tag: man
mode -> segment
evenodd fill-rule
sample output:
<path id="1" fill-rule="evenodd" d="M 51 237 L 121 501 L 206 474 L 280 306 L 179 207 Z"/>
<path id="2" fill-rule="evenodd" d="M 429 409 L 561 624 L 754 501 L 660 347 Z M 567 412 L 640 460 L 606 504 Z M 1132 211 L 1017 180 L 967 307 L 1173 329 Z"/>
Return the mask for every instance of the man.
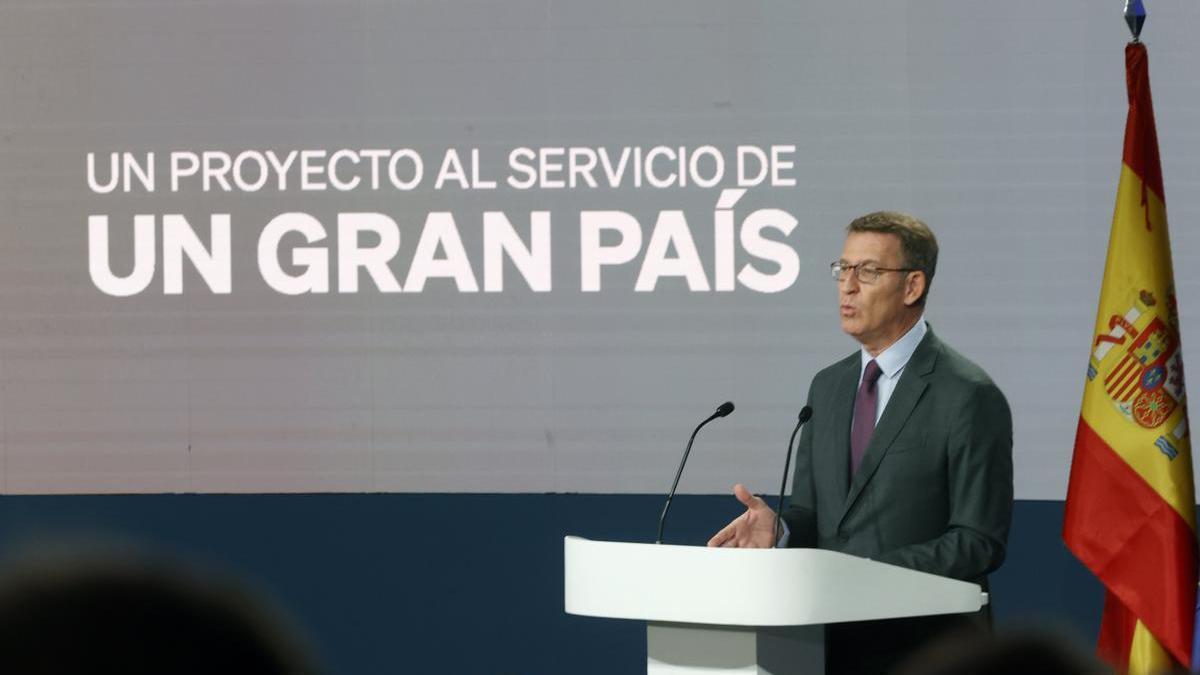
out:
<path id="1" fill-rule="evenodd" d="M 862 349 L 816 374 L 810 386 L 808 401 L 814 416 L 801 434 L 790 502 L 782 514 L 787 546 L 825 548 L 926 572 L 988 585 L 985 576 L 1003 562 L 1012 506 L 1012 419 L 1006 400 L 984 371 L 937 338 L 923 318 L 924 306 L 936 266 L 937 244 L 934 235 L 922 221 L 899 212 L 876 212 L 851 222 L 841 258 L 831 266 L 837 282 L 842 329 L 860 343 Z M 960 616 L 833 624 L 826 629 L 826 670 L 830 673 L 884 673 L 943 630 L 969 622 Z M 733 491 L 748 510 L 711 538 L 709 546 L 768 547 L 774 545 L 774 512 L 739 483 Z"/>

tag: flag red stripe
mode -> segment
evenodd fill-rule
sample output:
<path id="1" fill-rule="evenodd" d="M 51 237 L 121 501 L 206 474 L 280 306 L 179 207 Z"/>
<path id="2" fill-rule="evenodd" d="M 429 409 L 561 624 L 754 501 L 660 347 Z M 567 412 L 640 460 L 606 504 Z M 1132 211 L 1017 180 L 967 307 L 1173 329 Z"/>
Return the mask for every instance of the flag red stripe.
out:
<path id="1" fill-rule="evenodd" d="M 1131 356 L 1128 364 L 1121 378 L 1127 378 L 1132 375 L 1140 373 L 1142 369 L 1140 362 Z"/>
<path id="2" fill-rule="evenodd" d="M 1134 376 L 1121 385 L 1119 392 L 1114 397 L 1122 401 L 1127 400 L 1134 392 L 1138 387 L 1140 380 L 1136 372 Z"/>
<path id="3" fill-rule="evenodd" d="M 1104 383 L 1111 390 L 1111 385 L 1120 382 L 1129 371 L 1129 357 L 1121 359 L 1121 360 L 1108 376 L 1104 378 Z"/>
<path id="4" fill-rule="evenodd" d="M 1106 591 L 1100 631 L 1097 647 L 1097 655 L 1106 662 L 1123 672 L 1128 668 L 1130 657 L 1130 649 L 1138 618 L 1133 615 L 1115 595 Z"/>
<path id="5" fill-rule="evenodd" d="M 1115 381 L 1106 387 L 1106 390 L 1110 395 L 1119 400 L 1121 398 L 1117 395 L 1129 384 L 1128 372 L 1120 377 Z"/>
<path id="6" fill-rule="evenodd" d="M 1141 43 L 1129 43 L 1126 47 L 1126 65 L 1129 106 L 1124 143 L 1123 160 L 1142 180 L 1145 187 L 1154 192 L 1161 201 L 1165 201 L 1161 168 L 1150 90 L 1148 70 L 1148 59 L 1145 45 Z"/>
<path id="7" fill-rule="evenodd" d="M 1081 418 L 1078 427 L 1068 491 L 1063 535 L 1069 549 L 1145 624 L 1168 652 L 1182 664 L 1189 664 L 1197 585 L 1197 540 L 1188 523 Z"/>
<path id="8" fill-rule="evenodd" d="M 1135 367 L 1126 375 L 1122 379 L 1111 391 L 1114 392 L 1114 398 L 1121 400 L 1127 399 L 1139 385 L 1142 373 L 1142 369 L 1139 364 L 1135 364 Z"/>
<path id="9" fill-rule="evenodd" d="M 1136 365 L 1131 364 L 1131 366 L 1121 377 L 1116 388 L 1119 390 L 1123 389 L 1128 386 L 1130 382 L 1135 381 L 1140 370 Z"/>
<path id="10" fill-rule="evenodd" d="M 1132 356 L 1127 355 L 1106 379 L 1106 383 L 1113 382 L 1118 382 L 1126 377 L 1131 370 L 1134 366 L 1135 368 Z"/>

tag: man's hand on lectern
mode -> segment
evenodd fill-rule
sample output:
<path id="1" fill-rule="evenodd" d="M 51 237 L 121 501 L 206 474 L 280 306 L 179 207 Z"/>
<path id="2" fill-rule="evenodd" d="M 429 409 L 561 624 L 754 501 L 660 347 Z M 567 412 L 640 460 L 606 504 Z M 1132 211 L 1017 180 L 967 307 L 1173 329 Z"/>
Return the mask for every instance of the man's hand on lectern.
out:
<path id="1" fill-rule="evenodd" d="M 734 486 L 734 495 L 747 509 L 745 513 L 735 519 L 710 539 L 707 544 L 710 547 L 769 548 L 774 546 L 774 530 L 775 512 L 760 498 L 754 495 L 740 483 Z"/>

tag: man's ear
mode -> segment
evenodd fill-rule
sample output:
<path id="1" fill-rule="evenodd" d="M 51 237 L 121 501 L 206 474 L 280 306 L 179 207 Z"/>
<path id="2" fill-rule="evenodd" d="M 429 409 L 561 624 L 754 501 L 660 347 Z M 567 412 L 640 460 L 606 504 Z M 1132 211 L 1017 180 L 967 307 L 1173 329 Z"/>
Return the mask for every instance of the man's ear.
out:
<path id="1" fill-rule="evenodd" d="M 903 302 L 907 306 L 914 306 L 918 302 L 925 292 L 927 281 L 924 272 L 918 271 L 907 273 L 905 281 Z"/>

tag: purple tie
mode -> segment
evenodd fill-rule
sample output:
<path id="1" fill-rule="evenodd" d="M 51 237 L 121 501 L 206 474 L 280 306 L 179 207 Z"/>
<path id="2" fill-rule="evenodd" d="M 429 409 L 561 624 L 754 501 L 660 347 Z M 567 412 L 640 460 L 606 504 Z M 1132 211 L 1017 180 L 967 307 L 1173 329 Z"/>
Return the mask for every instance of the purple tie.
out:
<path id="1" fill-rule="evenodd" d="M 855 399 L 853 421 L 851 433 L 851 478 L 856 474 L 862 462 L 863 457 L 873 434 L 875 426 L 877 402 L 877 390 L 876 383 L 882 372 L 876 361 L 872 359 L 867 364 L 864 370 L 863 377 Z"/>

